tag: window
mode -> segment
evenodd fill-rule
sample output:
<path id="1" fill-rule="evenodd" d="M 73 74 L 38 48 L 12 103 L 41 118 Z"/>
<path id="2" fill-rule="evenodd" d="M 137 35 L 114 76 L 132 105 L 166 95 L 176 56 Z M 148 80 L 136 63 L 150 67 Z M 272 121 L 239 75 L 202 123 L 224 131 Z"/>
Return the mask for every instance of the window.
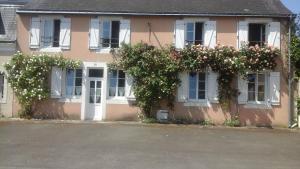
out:
<path id="1" fill-rule="evenodd" d="M 109 96 L 112 97 L 124 97 L 125 95 L 125 72 L 121 70 L 110 70 L 109 75 Z"/>
<path id="2" fill-rule="evenodd" d="M 203 43 L 203 23 L 197 22 L 189 22 L 187 23 L 186 24 L 186 36 L 185 43 L 188 45 L 200 45 L 198 44 L 202 45 Z"/>
<path id="3" fill-rule="evenodd" d="M 2 17 L 1 12 L 0 14 L 0 35 L 5 35 L 5 29 Z"/>
<path id="4" fill-rule="evenodd" d="M 60 35 L 60 27 L 61 21 L 58 19 L 48 19 L 44 20 L 43 30 L 43 33 L 41 39 L 41 40 L 43 47 L 59 47 Z"/>
<path id="5" fill-rule="evenodd" d="M 66 96 L 81 96 L 82 90 L 82 69 L 67 69 L 66 72 Z"/>
<path id="6" fill-rule="evenodd" d="M 120 25 L 120 21 L 109 21 L 105 20 L 107 21 L 103 21 L 102 28 L 102 32 L 100 41 L 103 48 L 118 48 L 119 46 L 119 37 Z"/>
<path id="7" fill-rule="evenodd" d="M 261 102 L 265 101 L 265 74 L 261 73 L 251 73 L 253 74 L 248 74 L 248 101 L 251 102 Z"/>
<path id="8" fill-rule="evenodd" d="M 190 73 L 189 74 L 189 99 L 192 100 L 202 100 L 206 99 L 206 73 L 200 72 L 201 73 L 192 72 Z"/>
<path id="9" fill-rule="evenodd" d="M 252 46 L 258 45 L 261 46 L 261 47 L 265 45 L 266 39 L 266 25 L 264 24 L 249 24 L 249 45 Z"/>
<path id="10" fill-rule="evenodd" d="M 4 97 L 4 74 L 0 74 L 0 99 L 3 99 Z"/>
<path id="11" fill-rule="evenodd" d="M 89 69 L 89 77 L 96 78 L 103 78 L 103 69 Z"/>

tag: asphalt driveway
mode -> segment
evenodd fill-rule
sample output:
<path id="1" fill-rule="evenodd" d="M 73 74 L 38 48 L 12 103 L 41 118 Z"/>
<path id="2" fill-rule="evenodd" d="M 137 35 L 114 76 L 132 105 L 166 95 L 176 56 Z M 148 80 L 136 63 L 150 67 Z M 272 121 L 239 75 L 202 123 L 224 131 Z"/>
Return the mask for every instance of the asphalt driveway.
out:
<path id="1" fill-rule="evenodd" d="M 82 124 L 15 122 L 0 122 L 0 169 L 193 169 L 300 169 L 300 133 L 288 131 L 265 129 L 253 130 L 255 129 L 224 129 L 178 126 L 152 126 L 133 124 Z"/>

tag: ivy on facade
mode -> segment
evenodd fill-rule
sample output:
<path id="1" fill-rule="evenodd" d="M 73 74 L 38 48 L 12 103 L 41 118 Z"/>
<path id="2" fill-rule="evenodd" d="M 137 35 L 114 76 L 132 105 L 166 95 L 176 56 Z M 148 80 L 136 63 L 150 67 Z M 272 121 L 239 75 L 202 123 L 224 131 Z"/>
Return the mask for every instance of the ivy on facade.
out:
<path id="1" fill-rule="evenodd" d="M 45 54 L 35 55 L 30 56 L 19 52 L 17 52 L 10 61 L 10 62 L 5 64 L 6 73 L 8 81 L 14 92 L 18 100 L 22 107 L 20 114 L 21 117 L 30 118 L 32 115 L 32 109 L 34 104 L 45 99 L 49 98 L 50 92 L 48 81 L 48 77 L 50 76 L 51 68 L 55 66 L 61 68 L 76 68 L 80 66 L 80 62 L 67 59 L 61 56 L 50 56 Z"/>

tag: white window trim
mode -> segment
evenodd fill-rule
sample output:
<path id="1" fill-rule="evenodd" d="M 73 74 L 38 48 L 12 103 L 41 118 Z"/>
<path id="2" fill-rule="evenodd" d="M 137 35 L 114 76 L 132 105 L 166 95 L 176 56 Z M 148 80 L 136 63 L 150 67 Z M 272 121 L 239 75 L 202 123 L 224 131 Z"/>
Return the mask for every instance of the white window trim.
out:
<path id="1" fill-rule="evenodd" d="M 81 98 L 81 94 L 80 96 L 74 95 L 76 94 L 72 95 L 67 95 L 66 90 L 67 85 L 65 82 L 65 89 L 64 93 L 66 98 L 74 99 L 78 99 Z M 81 69 L 83 72 L 83 69 L 82 68 L 78 68 L 76 69 L 72 69 L 75 70 L 74 73 L 74 78 L 73 76 L 74 80 L 73 78 L 74 85 L 73 88 L 73 92 L 75 92 L 76 82 L 76 71 L 77 69 Z M 66 79 L 67 78 L 66 76 L 64 80 L 67 82 Z M 81 88 L 81 92 L 82 94 L 82 90 Z M 82 86 L 81 87 L 82 89 Z"/>
<path id="2" fill-rule="evenodd" d="M 0 97 L 0 103 L 3 104 L 7 103 L 7 99 L 8 89 L 8 83 L 6 78 L 5 77 L 5 73 L 3 72 L 0 73 L 3 74 L 4 78 L 3 83 L 3 98 Z"/>
<path id="3" fill-rule="evenodd" d="M 272 105 L 269 102 L 269 97 L 268 99 L 269 94 L 267 89 L 266 91 L 266 88 L 269 88 L 269 79 L 268 81 L 269 75 L 269 71 L 263 71 L 261 72 L 256 73 L 252 72 L 247 73 L 250 74 L 257 74 L 255 75 L 259 74 L 257 73 L 264 74 L 265 78 L 264 86 L 265 100 L 263 101 L 247 101 L 247 103 L 243 106 L 244 108 L 253 109 L 272 109 Z M 255 86 L 256 90 L 255 91 L 255 96 L 257 100 L 257 90 L 258 84 L 257 86 L 258 81 L 256 79 Z"/>
<path id="4" fill-rule="evenodd" d="M 187 89 L 187 99 L 184 103 L 184 106 L 189 107 L 199 106 L 204 107 L 211 107 L 210 103 L 209 102 L 207 92 L 208 92 L 207 88 L 208 90 L 208 82 L 207 84 L 208 80 L 208 73 L 209 72 L 205 71 L 201 73 L 205 73 L 205 99 L 189 99 L 189 88 L 190 84 L 189 86 L 190 81 L 189 80 L 189 76 L 190 72 L 188 72 L 188 79 L 187 79 L 188 81 L 187 86 L 188 84 Z M 199 72 L 195 72 L 197 73 L 197 93 L 198 93 L 198 78 Z M 196 97 L 198 97 L 198 94 L 197 95 L 196 93 Z"/>
<path id="5" fill-rule="evenodd" d="M 100 49 L 96 50 L 96 53 L 107 54 L 111 53 L 109 52 L 114 48 L 108 47 L 102 47 L 101 40 L 102 35 L 103 31 L 103 21 L 111 21 L 109 22 L 116 21 L 120 21 L 120 23 L 122 19 L 125 19 L 121 17 L 98 17 L 99 20 L 101 24 L 99 30 L 99 43 Z M 110 31 L 110 37 L 111 35 L 111 29 Z M 115 48 L 116 50 L 120 48 Z"/>
<path id="6" fill-rule="evenodd" d="M 82 101 L 82 93 L 81 96 L 77 96 L 73 95 L 71 96 L 66 95 L 66 68 L 65 71 L 63 72 L 65 72 L 63 77 L 62 88 L 63 97 L 58 100 L 59 102 L 72 103 L 81 103 Z M 77 69 L 82 69 L 83 72 L 83 67 L 81 67 Z M 80 92 L 83 92 L 83 87 L 82 85 L 82 91 Z M 75 82 L 74 83 L 75 85 Z"/>
<path id="7" fill-rule="evenodd" d="M 52 53 L 52 52 L 54 53 L 61 52 L 63 51 L 61 47 L 44 47 L 42 42 L 40 40 L 40 52 L 47 52 Z M 43 15 L 41 16 L 40 17 L 41 21 L 48 19 L 54 20 L 58 19 L 56 20 L 63 20 L 61 19 L 65 17 L 60 15 L 58 16 L 51 16 Z M 40 39 L 42 39 L 41 37 L 43 36 L 44 30 L 44 26 L 42 23 L 40 26 Z"/>
<path id="8" fill-rule="evenodd" d="M 187 36 L 187 24 L 190 23 L 194 23 L 193 37 L 193 41 L 195 42 L 195 29 L 196 25 L 195 23 L 201 23 L 203 24 L 202 31 L 202 43 L 204 43 L 204 35 L 205 31 L 204 30 L 204 26 L 205 22 L 209 21 L 209 18 L 187 18 L 183 20 L 184 22 L 184 42 L 185 46 L 187 44 L 186 40 Z M 175 32 L 175 30 L 173 31 Z M 174 34 L 175 37 L 175 33 Z"/>
<path id="9" fill-rule="evenodd" d="M 119 87 L 118 85 L 119 81 L 118 83 L 119 77 L 119 69 L 115 70 L 117 71 L 117 82 L 115 90 L 116 90 L 116 95 L 114 96 L 109 96 L 110 81 L 110 77 L 108 73 L 108 89 L 107 94 L 108 94 L 107 98 L 111 100 L 122 100 L 126 99 L 127 100 L 125 95 L 126 91 L 125 92 L 126 88 L 126 74 L 124 71 L 125 75 L 125 79 L 124 77 L 125 82 L 124 91 L 124 96 L 119 96 L 117 95 Z"/>

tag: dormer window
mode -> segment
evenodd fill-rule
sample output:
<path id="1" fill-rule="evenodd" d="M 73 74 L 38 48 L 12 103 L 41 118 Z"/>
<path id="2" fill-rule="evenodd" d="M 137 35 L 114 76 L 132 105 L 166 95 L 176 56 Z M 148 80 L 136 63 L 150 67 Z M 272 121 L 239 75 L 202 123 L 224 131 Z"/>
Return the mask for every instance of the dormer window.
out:
<path id="1" fill-rule="evenodd" d="M 266 25 L 264 24 L 250 23 L 249 26 L 249 46 L 253 46 L 257 45 L 261 47 L 263 47 L 266 43 Z"/>

